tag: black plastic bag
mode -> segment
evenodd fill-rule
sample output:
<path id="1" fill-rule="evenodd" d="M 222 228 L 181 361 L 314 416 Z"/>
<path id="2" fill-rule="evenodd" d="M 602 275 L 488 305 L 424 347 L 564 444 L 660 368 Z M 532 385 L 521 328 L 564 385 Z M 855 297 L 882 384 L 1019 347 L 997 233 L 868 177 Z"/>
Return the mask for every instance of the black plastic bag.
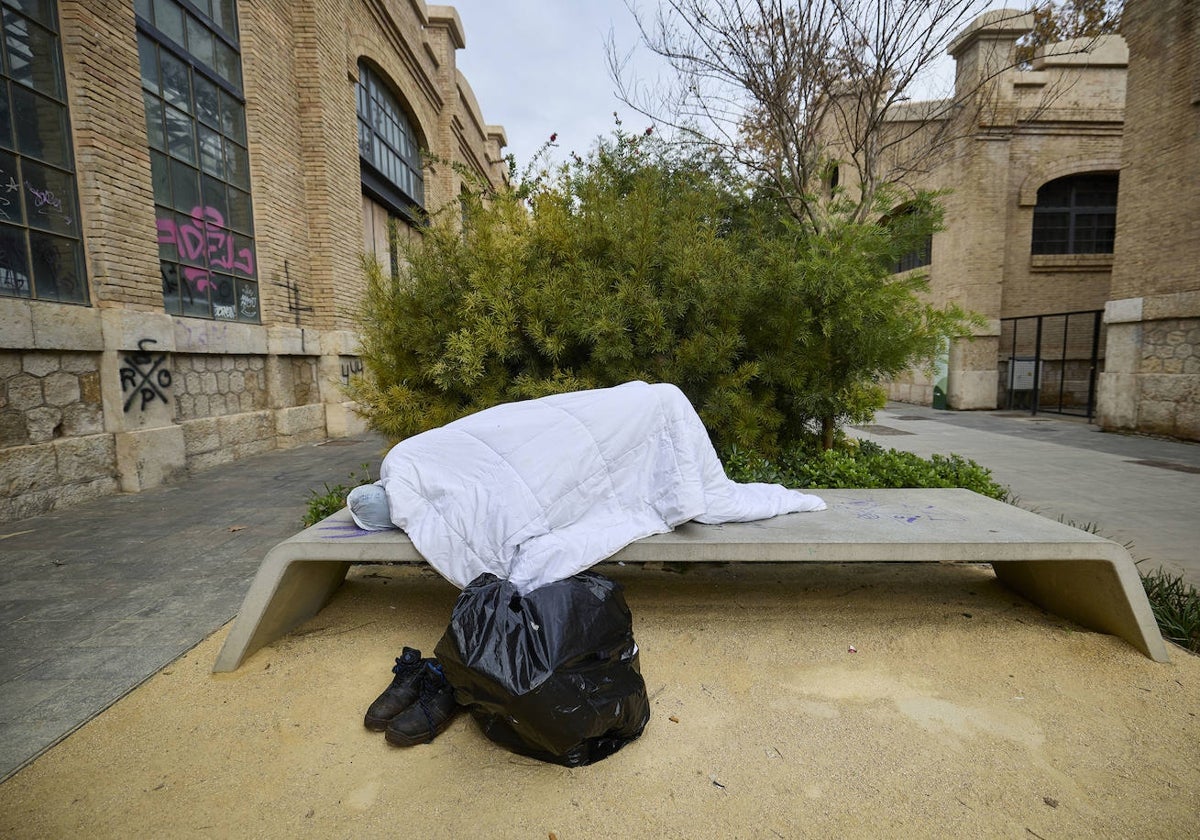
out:
<path id="1" fill-rule="evenodd" d="M 597 573 L 585 572 L 520 595 L 513 585 L 490 574 L 480 575 L 465 588 L 455 604 L 450 625 L 434 651 L 461 704 L 468 707 L 488 738 L 516 752 L 566 766 L 586 765 L 607 757 L 640 735 L 649 718 L 649 703 L 632 632 L 632 618 L 619 584 Z"/>

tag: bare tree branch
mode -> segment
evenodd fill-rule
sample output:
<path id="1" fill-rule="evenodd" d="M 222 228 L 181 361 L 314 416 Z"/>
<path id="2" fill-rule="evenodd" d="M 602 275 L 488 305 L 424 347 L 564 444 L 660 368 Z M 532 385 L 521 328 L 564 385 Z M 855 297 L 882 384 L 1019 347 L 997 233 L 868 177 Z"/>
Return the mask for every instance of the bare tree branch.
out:
<path id="1" fill-rule="evenodd" d="M 1012 55 L 980 51 L 972 66 L 961 71 L 952 97 L 923 103 L 910 102 L 911 92 L 957 36 L 993 3 L 989 0 L 661 0 L 656 14 L 649 19 L 626 0 L 644 47 L 667 62 L 673 74 L 672 84 L 647 90 L 628 76 L 628 65 L 609 38 L 609 67 L 623 102 L 690 141 L 718 147 L 726 157 L 777 192 L 796 219 L 820 229 L 832 211 L 862 220 L 871 216 L 881 187 L 929 170 L 961 138 L 977 133 L 981 124 L 1011 125 L 1036 113 L 1017 114 L 1000 81 L 1018 63 Z M 984 24 L 993 27 L 1032 20 L 1025 11 L 993 11 Z M 835 165 L 846 168 L 843 191 L 829 190 L 829 175 Z M 1078 7 L 1113 4 L 1118 0 L 1058 0 Z"/>

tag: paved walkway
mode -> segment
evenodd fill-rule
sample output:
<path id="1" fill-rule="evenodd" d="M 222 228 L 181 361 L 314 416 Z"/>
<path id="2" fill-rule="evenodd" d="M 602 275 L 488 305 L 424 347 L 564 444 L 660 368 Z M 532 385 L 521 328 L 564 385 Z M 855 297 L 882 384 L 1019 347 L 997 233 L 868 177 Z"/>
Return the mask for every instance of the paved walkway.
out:
<path id="1" fill-rule="evenodd" d="M 176 486 L 104 498 L 59 512 L 0 525 L 0 779 L 4 779 L 229 621 L 235 614 L 264 554 L 274 545 L 300 529 L 311 490 L 346 483 L 368 463 L 374 476 L 385 445 L 381 437 L 365 435 L 263 455 L 203 472 Z"/>
<path id="2" fill-rule="evenodd" d="M 0 779 L 6 778 L 234 617 L 257 566 L 271 546 L 298 530 L 311 490 L 347 482 L 350 473 L 376 469 L 385 444 L 378 436 L 365 435 L 261 456 L 201 473 L 178 486 L 102 499 L 60 512 L 0 526 Z M 961 413 L 890 404 L 871 425 L 853 433 L 888 446 L 924 454 L 954 452 L 979 461 L 1015 491 L 1021 504 L 1051 517 L 1096 523 L 1104 536 L 1134 543 L 1134 558 L 1146 556 L 1200 583 L 1200 562 L 1194 547 L 1200 532 L 1200 445 L 1105 434 L 1080 421 L 994 412 Z"/>

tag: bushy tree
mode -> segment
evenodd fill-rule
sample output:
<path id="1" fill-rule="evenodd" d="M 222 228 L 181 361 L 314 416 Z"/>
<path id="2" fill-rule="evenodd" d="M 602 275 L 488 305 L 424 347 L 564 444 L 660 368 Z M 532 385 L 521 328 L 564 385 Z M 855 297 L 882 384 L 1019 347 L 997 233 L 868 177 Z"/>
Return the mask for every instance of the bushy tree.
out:
<path id="1" fill-rule="evenodd" d="M 931 196 L 920 196 L 889 221 L 858 222 L 844 215 L 817 231 L 796 221 L 771 191 L 756 190 L 717 157 L 700 149 L 685 153 L 649 135 L 628 135 L 618 130 L 613 140 L 601 140 L 590 153 L 515 188 L 466 200 L 464 225 L 436 219 L 396 279 L 367 263 L 368 290 L 361 320 L 364 375 L 352 380 L 350 391 L 373 427 L 396 440 L 497 403 L 635 380 L 675 383 L 687 394 L 720 448 L 736 446 L 769 453 L 817 428 L 828 446 L 839 422 L 866 419 L 883 401 L 875 381 L 932 355 L 943 335 L 965 333 L 966 315 L 956 308 L 937 309 L 922 302 L 923 277 L 892 274 L 896 260 L 926 237 L 941 219 Z"/>
<path id="2" fill-rule="evenodd" d="M 779 435 L 788 442 L 818 429 L 825 449 L 831 447 L 839 425 L 869 420 L 886 399 L 878 382 L 933 358 L 944 338 L 965 336 L 978 321 L 954 304 L 936 308 L 923 300 L 928 278 L 919 272 L 895 273 L 900 257 L 918 247 L 940 224 L 942 214 L 933 194 L 919 194 L 904 206 L 904 212 L 887 214 L 895 199 L 885 192 L 877 195 L 876 223 L 861 223 L 833 213 L 820 231 L 783 216 L 776 232 L 759 240 L 759 282 L 753 310 L 758 314 L 747 326 L 748 345 L 757 350 L 758 376 L 755 384 L 771 394 L 784 420 Z"/>
<path id="3" fill-rule="evenodd" d="M 600 141 L 592 152 L 511 190 L 467 198 L 462 230 L 453 220 L 434 220 L 397 279 L 384 276 L 377 265 L 367 264 L 368 288 L 361 324 L 364 373 L 350 388 L 372 426 L 396 440 L 496 403 L 585 388 L 611 386 L 633 379 L 674 382 L 684 389 L 711 430 L 752 447 L 770 440 L 779 421 L 746 386 L 757 370 L 746 354 L 741 327 L 748 306 L 744 201 L 718 161 L 698 153 L 681 158 L 655 138 L 618 131 L 613 139 Z"/>

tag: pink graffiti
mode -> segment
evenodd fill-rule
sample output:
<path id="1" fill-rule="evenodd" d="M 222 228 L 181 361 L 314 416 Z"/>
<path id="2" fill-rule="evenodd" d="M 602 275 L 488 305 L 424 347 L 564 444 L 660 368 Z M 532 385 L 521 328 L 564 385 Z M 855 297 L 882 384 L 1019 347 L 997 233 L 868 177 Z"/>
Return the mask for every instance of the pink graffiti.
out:
<path id="1" fill-rule="evenodd" d="M 230 270 L 237 270 L 251 276 L 255 273 L 254 255 L 250 248 L 235 249 L 234 237 L 223 228 L 225 221 L 220 211 L 210 206 L 197 206 L 190 212 L 190 221 L 179 224 L 171 217 L 157 218 L 157 242 L 174 246 L 181 258 L 195 262 L 205 257 L 210 266 Z M 182 274 L 199 291 L 215 288 L 207 269 L 184 267 Z"/>

